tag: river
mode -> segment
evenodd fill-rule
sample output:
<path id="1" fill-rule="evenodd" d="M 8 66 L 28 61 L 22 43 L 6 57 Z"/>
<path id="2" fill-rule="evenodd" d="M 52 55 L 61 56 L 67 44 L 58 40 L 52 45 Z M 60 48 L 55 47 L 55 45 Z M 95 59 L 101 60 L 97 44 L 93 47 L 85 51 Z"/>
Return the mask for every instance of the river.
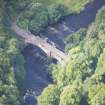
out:
<path id="1" fill-rule="evenodd" d="M 52 80 L 50 76 L 47 71 L 47 67 L 45 66 L 45 62 L 47 57 L 43 51 L 42 51 L 38 48 L 35 46 L 29 45 L 24 49 L 23 53 L 26 63 L 25 62 L 26 76 L 26 88 L 25 101 L 25 105 L 36 105 L 36 103 L 35 96 L 39 95 L 42 91 L 48 84 L 52 83 Z M 65 45 L 63 41 L 64 38 L 68 35 L 69 35 L 74 32 L 80 29 L 81 28 L 85 27 L 86 28 L 93 22 L 94 22 L 97 11 L 104 5 L 105 5 L 105 0 L 93 0 L 95 1 L 86 6 L 85 10 L 83 11 L 79 14 L 72 15 L 65 17 L 66 18 L 62 21 L 52 26 L 49 26 L 46 31 L 45 34 L 49 39 L 50 40 L 57 44 L 60 48 L 64 49 Z M 37 53 L 37 57 L 35 56 Z"/>
<path id="2" fill-rule="evenodd" d="M 81 28 L 86 28 L 93 22 L 94 22 L 96 15 L 97 11 L 103 6 L 105 5 L 105 0 L 93 0 L 95 1 L 91 3 L 86 6 L 85 10 L 80 13 L 81 14 L 76 14 L 70 15 L 65 17 L 63 21 L 61 21 L 58 23 L 52 26 L 49 26 L 46 31 L 45 34 L 49 39 L 56 43 L 62 48 L 66 47 L 65 46 L 65 45 L 62 39 L 63 39 L 68 35 L 69 35 L 74 32 L 80 29 Z"/>

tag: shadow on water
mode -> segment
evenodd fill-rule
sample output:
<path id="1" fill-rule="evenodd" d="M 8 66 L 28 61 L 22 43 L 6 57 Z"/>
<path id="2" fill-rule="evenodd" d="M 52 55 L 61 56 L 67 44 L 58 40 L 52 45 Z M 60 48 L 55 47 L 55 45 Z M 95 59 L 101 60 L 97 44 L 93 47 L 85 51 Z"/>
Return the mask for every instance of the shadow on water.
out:
<path id="1" fill-rule="evenodd" d="M 28 46 L 24 49 L 23 54 L 25 58 L 26 64 L 25 63 L 26 75 L 26 88 L 27 90 L 25 96 L 25 101 L 26 101 L 25 105 L 35 105 L 36 102 L 34 97 L 40 94 L 43 89 L 49 84 L 52 83 L 52 80 L 49 75 L 47 71 L 47 67 L 45 65 L 46 60 L 47 56 L 46 55 L 42 50 L 35 46 L 30 45 Z"/>
<path id="2" fill-rule="evenodd" d="M 86 9 L 79 14 L 75 15 L 69 16 L 65 19 L 65 21 L 68 27 L 72 27 L 74 30 L 75 31 L 76 31 L 81 28 L 84 27 L 88 27 L 90 24 L 91 23 L 94 21 L 97 13 L 100 8 L 105 5 L 105 0 L 93 0 L 95 1 L 86 6 Z"/>
<path id="3" fill-rule="evenodd" d="M 27 87 L 26 87 L 28 91 L 27 91 L 25 96 L 26 101 L 25 105 L 36 105 L 35 96 L 40 94 L 45 87 L 49 84 L 52 83 L 52 80 L 49 75 L 46 69 L 47 69 L 44 63 L 47 57 L 43 51 L 36 47 L 31 45 L 30 45 L 24 49 L 23 54 L 25 58 L 26 64 L 25 63 L 26 75 L 26 83 Z M 65 17 L 65 19 L 59 23 L 58 23 L 53 26 L 49 26 L 45 33 L 46 35 L 49 39 L 50 40 L 57 44 L 58 44 L 63 50 L 65 45 L 63 41 L 64 37 L 65 37 L 73 32 L 74 32 L 83 27 L 85 27 L 87 28 L 95 19 L 96 14 L 99 9 L 104 5 L 105 5 L 105 0 L 93 0 L 95 1 L 85 7 L 87 8 L 79 14 L 75 15 L 72 15 Z M 33 55 L 37 55 L 37 57 L 35 56 Z"/>

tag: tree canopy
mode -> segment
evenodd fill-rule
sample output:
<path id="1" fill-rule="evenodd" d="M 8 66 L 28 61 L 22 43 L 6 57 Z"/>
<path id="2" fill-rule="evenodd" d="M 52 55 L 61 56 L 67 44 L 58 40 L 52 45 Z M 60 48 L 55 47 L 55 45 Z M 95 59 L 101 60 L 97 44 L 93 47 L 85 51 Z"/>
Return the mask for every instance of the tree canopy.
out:
<path id="1" fill-rule="evenodd" d="M 67 48 L 66 50 L 69 54 L 69 62 L 62 66 L 60 65 L 51 65 L 49 70 L 52 75 L 55 84 L 60 92 L 60 95 L 58 95 L 58 102 L 60 102 L 56 105 L 82 105 L 86 104 L 91 105 L 104 105 L 105 103 L 105 40 L 104 42 L 105 30 L 105 7 L 102 7 L 98 12 L 96 16 L 95 22 L 91 24 L 88 29 L 81 29 L 75 33 L 65 39 L 66 45 L 67 43 Z M 46 87 L 44 91 L 48 89 Z M 42 97 L 44 95 L 42 95 L 38 97 Z M 45 95 L 46 96 L 42 98 L 44 98 L 47 96 Z"/>

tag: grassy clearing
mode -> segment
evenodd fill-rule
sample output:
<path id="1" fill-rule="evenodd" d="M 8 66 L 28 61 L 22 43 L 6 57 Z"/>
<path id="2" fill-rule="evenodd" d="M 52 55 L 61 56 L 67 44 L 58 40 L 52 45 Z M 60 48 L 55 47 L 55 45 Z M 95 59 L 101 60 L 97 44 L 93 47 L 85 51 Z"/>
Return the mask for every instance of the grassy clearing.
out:
<path id="1" fill-rule="evenodd" d="M 84 10 L 86 4 L 90 3 L 90 2 L 94 0 L 58 0 L 58 3 L 65 5 L 69 10 L 68 12 L 79 13 L 80 13 L 80 11 Z"/>
<path id="2" fill-rule="evenodd" d="M 68 13 L 72 13 L 70 12 L 75 13 L 80 13 L 80 11 L 82 11 L 84 9 L 85 5 L 93 1 L 94 0 L 38 0 L 38 2 L 44 4 L 42 5 L 46 7 L 54 4 L 61 4 L 66 5 L 64 6 L 68 8 Z"/>

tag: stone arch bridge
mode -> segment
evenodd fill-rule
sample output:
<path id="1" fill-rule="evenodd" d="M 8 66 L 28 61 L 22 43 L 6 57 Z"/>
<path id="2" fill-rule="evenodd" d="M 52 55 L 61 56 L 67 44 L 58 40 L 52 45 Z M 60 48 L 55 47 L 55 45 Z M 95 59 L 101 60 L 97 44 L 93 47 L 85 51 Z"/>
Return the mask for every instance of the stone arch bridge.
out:
<path id="1" fill-rule="evenodd" d="M 23 39 L 24 39 L 25 43 L 27 43 L 37 46 L 43 50 L 47 55 L 48 56 L 52 58 L 54 58 L 58 60 L 58 62 L 62 63 L 63 62 L 67 62 L 68 58 L 68 55 L 62 51 L 57 48 L 56 46 L 49 43 L 45 40 L 44 40 L 38 36 L 36 36 L 30 33 L 30 32 L 23 29 L 16 25 L 16 23 L 12 23 L 11 26 L 12 31 L 14 31 L 17 35 Z"/>

